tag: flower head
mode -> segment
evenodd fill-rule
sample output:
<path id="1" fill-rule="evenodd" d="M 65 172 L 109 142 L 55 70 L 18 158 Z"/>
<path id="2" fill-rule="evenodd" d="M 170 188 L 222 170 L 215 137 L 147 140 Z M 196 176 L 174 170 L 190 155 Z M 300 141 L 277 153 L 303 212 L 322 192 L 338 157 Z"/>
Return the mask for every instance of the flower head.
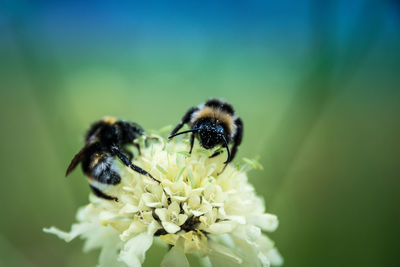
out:
<path id="1" fill-rule="evenodd" d="M 70 232 L 65 232 L 52 227 L 43 231 L 54 234 L 68 242 L 79 236 L 85 240 L 85 250 L 101 248 L 99 266 L 141 266 L 145 258 L 145 254 L 156 238 L 171 246 L 163 261 L 161 266 L 189 266 L 185 253 L 197 253 L 213 266 L 220 266 L 231 263 L 227 266 L 265 266 L 282 264 L 282 260 L 273 243 L 262 231 L 274 231 L 279 224 L 276 216 L 265 212 L 263 201 L 255 195 L 254 188 L 247 181 L 246 169 L 255 163 L 246 159 L 247 163 L 240 169 L 232 164 L 227 166 L 224 172 L 218 175 L 223 166 L 224 156 L 208 158 L 213 152 L 196 147 L 192 154 L 187 153 L 188 145 L 184 142 L 168 142 L 159 136 L 159 141 L 143 149 L 134 163 L 147 170 L 161 181 L 158 183 L 126 168 L 121 167 L 122 182 L 111 189 L 113 195 L 118 196 L 118 202 L 101 199 L 91 195 L 89 204 L 78 210 L 77 223 L 73 224 Z"/>

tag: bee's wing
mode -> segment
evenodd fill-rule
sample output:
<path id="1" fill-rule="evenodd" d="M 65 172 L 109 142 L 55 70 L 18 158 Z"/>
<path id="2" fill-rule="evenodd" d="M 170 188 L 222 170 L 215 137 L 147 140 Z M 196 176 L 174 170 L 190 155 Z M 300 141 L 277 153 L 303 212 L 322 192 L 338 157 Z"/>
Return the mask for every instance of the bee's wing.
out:
<path id="1" fill-rule="evenodd" d="M 90 137 L 85 145 L 74 157 L 71 161 L 67 169 L 65 177 L 66 176 L 68 176 L 76 167 L 81 161 L 86 150 L 94 143 L 98 141 L 98 138 L 96 137 L 98 134 L 100 130 L 101 129 L 97 129 Z"/>
<path id="2" fill-rule="evenodd" d="M 89 146 L 89 144 L 86 144 L 74 157 L 71 161 L 67 169 L 65 177 L 66 176 L 68 176 L 76 167 L 80 162 L 81 161 L 86 150 Z"/>

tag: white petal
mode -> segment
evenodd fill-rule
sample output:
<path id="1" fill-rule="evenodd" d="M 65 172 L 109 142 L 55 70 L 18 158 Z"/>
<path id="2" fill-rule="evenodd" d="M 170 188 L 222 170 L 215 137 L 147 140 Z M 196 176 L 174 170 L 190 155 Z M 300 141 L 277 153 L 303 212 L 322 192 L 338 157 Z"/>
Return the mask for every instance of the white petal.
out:
<path id="1" fill-rule="evenodd" d="M 200 205 L 201 200 L 199 196 L 197 195 L 193 195 L 189 198 L 188 202 L 189 206 L 192 206 L 190 207 L 194 208 Z"/>
<path id="2" fill-rule="evenodd" d="M 126 265 L 122 262 L 118 261 L 118 258 L 119 252 L 122 246 L 122 241 L 121 243 L 118 237 L 117 238 L 108 240 L 107 241 L 102 248 L 100 254 L 98 267 L 107 267 L 111 266 L 120 267 L 126 267 Z"/>
<path id="3" fill-rule="evenodd" d="M 228 261 L 230 260 L 221 255 L 217 254 L 213 254 L 208 256 L 211 266 L 214 267 L 224 266 L 227 267 L 248 267 L 240 263 Z"/>
<path id="4" fill-rule="evenodd" d="M 150 247 L 153 241 L 153 236 L 146 233 L 142 233 L 134 237 L 127 242 L 124 247 L 121 251 L 119 256 L 119 260 L 122 261 L 130 267 L 141 267 L 141 265 L 144 261 L 146 252 Z"/>
<path id="5" fill-rule="evenodd" d="M 196 194 L 196 195 L 200 195 L 201 193 L 204 189 L 205 188 L 203 188 L 199 187 L 201 188 L 196 188 L 191 190 L 190 193 L 191 195 Z"/>
<path id="6" fill-rule="evenodd" d="M 177 202 L 173 202 L 169 205 L 168 210 L 168 212 L 173 213 L 179 214 L 180 212 L 180 207 L 178 203 Z"/>
<path id="7" fill-rule="evenodd" d="M 274 248 L 274 244 L 272 240 L 270 240 L 267 236 L 263 235 L 261 235 L 256 241 L 256 242 L 259 247 L 260 251 L 261 251 L 265 254 L 267 254 L 270 250 Z"/>
<path id="8" fill-rule="evenodd" d="M 276 248 L 272 248 L 267 254 L 267 256 L 271 263 L 271 265 L 279 266 L 283 264 L 284 261 L 282 257 Z"/>
<path id="9" fill-rule="evenodd" d="M 180 250 L 174 246 L 169 251 L 164 257 L 162 263 L 161 262 L 161 267 L 190 267 L 189 263 L 184 253 Z"/>
<path id="10" fill-rule="evenodd" d="M 246 218 L 243 216 L 226 216 L 226 218 L 232 221 L 234 221 L 240 224 L 246 224 Z"/>
<path id="11" fill-rule="evenodd" d="M 127 213 L 135 213 L 139 211 L 138 207 L 128 203 L 128 204 L 125 205 L 119 212 L 120 214 Z"/>
<path id="12" fill-rule="evenodd" d="M 66 241 L 67 242 L 69 242 L 78 236 L 85 232 L 91 228 L 91 224 L 87 223 L 81 223 L 79 224 L 73 224 L 70 232 L 66 232 L 59 229 L 55 227 L 45 228 L 42 230 L 46 233 L 50 233 L 53 234 Z"/>
<path id="13" fill-rule="evenodd" d="M 185 214 L 179 214 L 178 217 L 178 226 L 180 226 L 187 220 L 188 216 Z"/>
<path id="14" fill-rule="evenodd" d="M 243 256 L 243 260 L 247 266 L 269 266 L 271 262 L 271 258 L 268 257 L 268 252 L 272 249 L 274 245 L 272 241 L 268 238 L 262 234 L 260 228 L 252 225 L 247 225 L 245 226 L 239 225 L 231 235 L 237 249 L 241 251 Z"/>
<path id="15" fill-rule="evenodd" d="M 185 202 L 184 204 L 183 202 L 182 208 L 184 212 L 184 213 L 189 214 L 190 214 L 190 209 L 189 205 Z"/>
<path id="16" fill-rule="evenodd" d="M 161 199 L 161 202 L 163 206 L 167 206 L 168 205 L 168 201 L 166 196 L 163 192 Z"/>
<path id="17" fill-rule="evenodd" d="M 259 266 L 263 266 L 258 256 L 259 252 L 257 248 L 257 244 L 251 240 L 253 238 L 249 237 L 249 232 L 253 237 L 256 233 L 251 233 L 252 231 L 247 230 L 248 226 L 243 226 L 239 225 L 236 229 L 231 236 L 237 250 L 241 251 L 241 255 L 242 255 L 245 266 L 252 266 L 256 267 Z"/>
<path id="18" fill-rule="evenodd" d="M 230 249 L 210 239 L 209 238 L 208 243 L 209 247 L 211 250 L 209 257 L 210 257 L 210 260 L 213 264 L 213 266 L 230 266 L 232 265 L 227 265 L 226 259 L 227 260 L 231 261 L 227 264 L 233 263 L 240 264 L 242 263 L 242 259 L 239 257 Z M 217 260 L 218 260 L 218 262 L 221 258 L 225 260 L 225 264 L 221 265 L 216 265 L 212 262 Z"/>
<path id="19" fill-rule="evenodd" d="M 194 216 L 198 217 L 204 214 L 206 213 L 204 211 L 194 210 L 190 210 Z"/>
<path id="20" fill-rule="evenodd" d="M 276 215 L 265 213 L 266 214 L 250 215 L 247 219 L 249 224 L 253 224 L 260 227 L 262 230 L 267 231 L 274 231 L 277 229 L 278 225 L 278 220 Z"/>
<path id="21" fill-rule="evenodd" d="M 87 205 L 80 208 L 79 209 L 76 216 L 76 219 L 79 221 L 93 222 L 93 221 L 97 220 L 99 209 L 94 206 L 96 205 L 90 204 Z M 96 197 L 93 197 L 95 200 L 96 201 L 101 201 L 100 198 Z M 93 198 L 91 197 L 94 195 L 90 194 L 90 198 Z"/>
<path id="22" fill-rule="evenodd" d="M 162 224 L 165 230 L 169 233 L 173 234 L 177 232 L 181 229 L 180 227 L 174 224 L 169 222 L 164 222 L 163 220 Z"/>
<path id="23" fill-rule="evenodd" d="M 180 196 L 171 196 L 172 199 L 178 201 L 180 201 L 181 202 L 186 200 L 187 198 L 188 197 Z"/>
<path id="24" fill-rule="evenodd" d="M 246 225 L 245 228 L 245 232 L 247 236 L 246 239 L 249 241 L 255 241 L 259 239 L 262 235 L 261 230 L 260 228 L 252 225 Z"/>
<path id="25" fill-rule="evenodd" d="M 161 228 L 160 224 L 156 221 L 155 220 L 153 221 L 148 225 L 148 229 L 147 232 L 148 234 L 153 236 L 156 231 Z"/>
<path id="26" fill-rule="evenodd" d="M 224 207 L 220 207 L 218 210 L 218 217 L 222 219 L 225 219 L 227 215 L 226 214 L 225 209 Z"/>
<path id="27" fill-rule="evenodd" d="M 270 267 L 270 262 L 267 256 L 262 253 L 263 252 L 258 252 L 258 258 L 260 261 L 263 267 Z"/>
<path id="28" fill-rule="evenodd" d="M 235 222 L 229 221 L 224 221 L 216 223 L 215 223 L 209 226 L 208 231 L 209 232 L 213 234 L 223 234 L 231 232 L 236 226 L 237 225 Z"/>
<path id="29" fill-rule="evenodd" d="M 146 203 L 146 206 L 153 208 L 158 208 L 163 206 L 164 205 L 160 202 L 148 202 L 150 203 Z"/>
<path id="30" fill-rule="evenodd" d="M 156 215 L 160 218 L 161 221 L 167 221 L 168 210 L 166 208 L 162 208 L 160 209 L 156 209 L 155 211 Z"/>
<path id="31" fill-rule="evenodd" d="M 218 207 L 223 207 L 224 205 L 224 203 L 223 202 L 217 203 L 219 202 L 215 202 L 211 203 L 213 205 L 211 206 Z"/>
<path id="32" fill-rule="evenodd" d="M 217 235 L 213 236 L 213 240 L 214 240 L 222 245 L 223 245 L 229 248 L 233 249 L 235 246 L 234 241 L 233 243 L 232 236 L 229 234 L 220 234 L 222 235 Z"/>
<path id="33" fill-rule="evenodd" d="M 140 221 L 135 221 L 131 223 L 131 225 L 125 231 L 120 234 L 120 239 L 124 241 L 127 241 L 132 235 L 136 235 L 145 231 L 145 225 Z"/>
<path id="34" fill-rule="evenodd" d="M 119 215 L 113 212 L 109 211 L 103 211 L 99 212 L 97 216 L 99 221 L 111 221 L 116 218 L 118 218 Z"/>
<path id="35" fill-rule="evenodd" d="M 152 194 L 150 193 L 146 193 L 142 195 L 142 199 L 146 205 L 146 206 L 151 207 L 162 207 L 161 198 L 160 200 L 156 200 L 158 199 Z"/>
<path id="36" fill-rule="evenodd" d="M 94 249 L 103 247 L 103 245 L 110 242 L 114 243 L 119 240 L 119 233 L 117 230 L 110 226 L 106 226 L 98 225 L 99 226 L 90 227 L 92 228 L 81 235 L 86 239 L 83 250 L 86 252 Z"/>
<path id="37" fill-rule="evenodd" d="M 169 186 L 164 184 L 169 183 L 171 182 L 167 180 L 165 180 L 162 182 L 164 185 L 164 191 L 170 196 L 172 196 L 173 195 L 170 188 L 168 187 Z"/>

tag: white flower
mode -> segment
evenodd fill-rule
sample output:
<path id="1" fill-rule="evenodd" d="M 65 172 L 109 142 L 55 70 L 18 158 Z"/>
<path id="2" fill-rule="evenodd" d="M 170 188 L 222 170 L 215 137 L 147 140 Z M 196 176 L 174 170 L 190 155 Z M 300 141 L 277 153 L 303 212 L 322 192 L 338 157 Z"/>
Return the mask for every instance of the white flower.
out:
<path id="1" fill-rule="evenodd" d="M 181 209 L 180 208 L 179 204 L 176 202 L 171 202 L 173 203 L 168 206 L 168 209 L 164 208 L 156 209 L 155 212 L 161 221 L 162 225 L 167 232 L 173 234 L 177 232 L 181 229 L 180 226 L 187 220 L 188 216 L 188 215 L 184 214 L 180 214 Z"/>
<path id="2" fill-rule="evenodd" d="M 224 156 L 208 158 L 214 152 L 195 147 L 191 155 L 187 153 L 188 147 L 187 143 L 167 142 L 159 136 L 160 141 L 142 149 L 141 154 L 134 163 L 147 170 L 160 180 L 160 184 L 126 168 L 121 171 L 122 180 L 120 184 L 112 188 L 110 194 L 118 197 L 119 202 L 104 200 L 91 195 L 89 204 L 77 212 L 77 223 L 73 224 L 70 232 L 65 232 L 52 227 L 43 231 L 54 234 L 68 242 L 77 237 L 85 239 L 85 250 L 101 248 L 99 266 L 141 266 L 145 259 L 145 254 L 157 236 L 163 242 L 172 246 L 162 261 L 162 267 L 183 266 L 190 266 L 185 254 L 190 253 L 198 253 L 206 265 L 215 266 L 259 266 L 282 265 L 282 260 L 273 243 L 262 231 L 274 231 L 279 224 L 276 216 L 265 212 L 263 201 L 255 195 L 254 188 L 248 183 L 246 172 L 250 166 L 258 166 L 256 162 L 246 159 L 245 164 L 240 170 L 232 164 L 228 165 L 224 172 L 218 175 L 223 166 Z"/>
<path id="3" fill-rule="evenodd" d="M 147 192 L 142 194 L 141 198 L 145 204 L 146 205 L 151 208 L 158 208 L 160 207 L 167 206 L 167 198 L 164 192 L 162 187 L 161 187 L 157 185 L 153 184 L 148 186 Z"/>
<path id="4" fill-rule="evenodd" d="M 193 215 L 196 217 L 198 217 L 202 215 L 211 211 L 212 209 L 212 205 L 208 202 L 205 200 L 203 196 L 201 196 L 202 190 L 202 189 L 199 190 L 193 189 L 190 196 L 187 202 L 183 203 L 183 209 L 185 210 L 186 214 Z"/>

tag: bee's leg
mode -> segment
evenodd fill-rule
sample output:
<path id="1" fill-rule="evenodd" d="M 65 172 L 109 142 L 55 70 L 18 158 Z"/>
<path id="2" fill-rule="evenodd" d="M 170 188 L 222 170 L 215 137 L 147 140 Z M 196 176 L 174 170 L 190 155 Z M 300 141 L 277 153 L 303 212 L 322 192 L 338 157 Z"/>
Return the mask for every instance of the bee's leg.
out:
<path id="1" fill-rule="evenodd" d="M 124 164 L 128 167 L 129 167 L 133 170 L 143 175 L 147 176 L 153 180 L 159 183 L 161 182 L 155 178 L 149 173 L 141 168 L 133 164 L 125 155 L 121 153 L 118 147 L 114 146 L 111 149 L 112 151 L 122 162 Z"/>
<path id="2" fill-rule="evenodd" d="M 209 158 L 213 158 L 219 155 L 224 151 L 220 150 L 215 152 L 210 156 L 209 157 Z"/>
<path id="3" fill-rule="evenodd" d="M 229 162 L 231 162 L 232 159 L 229 147 L 229 143 L 228 142 L 224 136 L 222 136 L 225 144 L 224 145 L 225 149 L 226 147 L 227 153 L 227 159 L 224 163 L 224 167 L 223 168 L 218 174 L 219 175 L 224 171 L 227 166 Z"/>
<path id="4" fill-rule="evenodd" d="M 224 167 L 222 169 L 217 175 L 219 175 L 223 173 L 227 166 L 227 163 L 225 163 Z"/>
<path id="5" fill-rule="evenodd" d="M 185 124 L 190 122 L 192 114 L 199 109 L 196 107 L 191 107 L 182 118 L 181 120 L 172 131 L 169 138 L 171 138 L 171 136 L 177 133 L 183 126 Z"/>
<path id="6" fill-rule="evenodd" d="M 118 198 L 117 197 L 113 197 L 106 194 L 101 191 L 97 188 L 91 185 L 90 186 L 90 187 L 93 193 L 98 197 L 109 200 L 113 200 L 118 202 Z"/>
<path id="7" fill-rule="evenodd" d="M 127 158 L 131 161 L 132 160 L 134 155 L 133 154 L 130 150 L 126 148 L 122 148 L 123 153 L 124 153 L 129 157 Z M 133 145 L 136 147 L 139 145 L 135 144 Z M 140 149 L 139 151 L 139 156 L 140 154 Z"/>
<path id="8" fill-rule="evenodd" d="M 231 156 L 228 162 L 230 162 L 234 159 L 235 155 L 237 152 L 238 147 L 241 143 L 243 135 L 243 123 L 241 119 L 239 118 L 238 117 L 235 121 L 236 128 L 236 132 L 234 136 L 233 137 L 233 144 L 231 152 Z"/>
<path id="9" fill-rule="evenodd" d="M 191 133 L 190 144 L 190 150 L 189 152 L 191 155 L 192 151 L 194 144 L 194 137 L 195 139 L 194 133 Z"/>
<path id="10" fill-rule="evenodd" d="M 227 150 L 228 156 L 227 160 L 223 163 L 225 163 L 225 165 L 222 170 L 217 174 L 219 175 L 224 171 L 227 166 L 227 164 L 231 162 L 234 158 L 237 152 L 238 147 L 241 143 L 243 135 L 243 123 L 241 119 L 239 118 L 237 118 L 234 123 L 235 123 L 236 127 L 236 131 L 232 139 L 233 140 L 233 144 L 231 152 L 229 151 L 229 147 L 227 142 L 225 140 L 225 146 Z"/>
<path id="11" fill-rule="evenodd" d="M 138 154 L 141 155 L 141 149 L 139 144 L 135 143 L 134 145 L 137 149 L 138 150 Z M 131 157 L 130 160 L 132 159 Z"/>

